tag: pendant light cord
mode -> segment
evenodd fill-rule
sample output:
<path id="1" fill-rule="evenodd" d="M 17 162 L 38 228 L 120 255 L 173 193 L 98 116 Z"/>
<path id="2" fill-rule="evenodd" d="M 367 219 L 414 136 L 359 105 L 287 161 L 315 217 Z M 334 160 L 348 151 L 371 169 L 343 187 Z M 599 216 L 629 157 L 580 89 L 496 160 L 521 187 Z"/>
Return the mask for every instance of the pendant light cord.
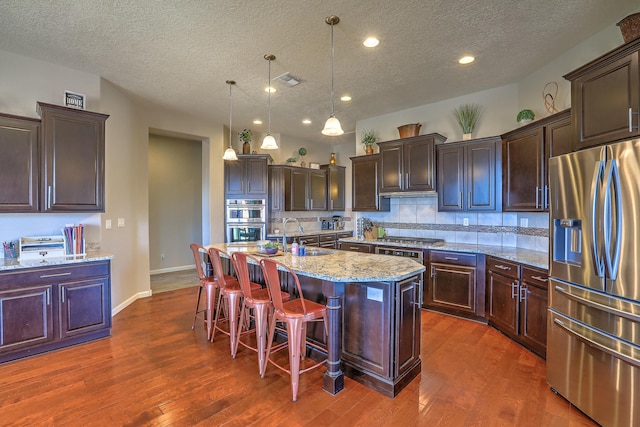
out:
<path id="1" fill-rule="evenodd" d="M 334 24 L 335 23 L 331 22 L 331 117 L 335 116 L 334 111 Z"/>
<path id="2" fill-rule="evenodd" d="M 271 83 L 271 56 L 270 56 L 266 59 L 268 59 L 268 108 L 268 135 L 270 135 L 271 110 L 271 90 L 272 92 Z"/>
<path id="3" fill-rule="evenodd" d="M 229 83 L 229 109 L 230 113 L 229 124 L 229 148 L 232 148 L 231 142 L 232 134 L 232 111 L 233 107 L 232 96 L 232 83 Z"/>

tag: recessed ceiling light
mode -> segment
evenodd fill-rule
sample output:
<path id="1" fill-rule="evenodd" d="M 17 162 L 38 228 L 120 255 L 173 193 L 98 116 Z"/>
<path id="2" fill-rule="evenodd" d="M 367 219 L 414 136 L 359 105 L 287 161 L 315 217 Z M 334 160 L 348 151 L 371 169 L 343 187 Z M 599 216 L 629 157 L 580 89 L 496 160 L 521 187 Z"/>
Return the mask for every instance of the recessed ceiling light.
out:
<path id="1" fill-rule="evenodd" d="M 341 100 L 342 101 L 347 102 L 352 100 L 351 96 L 347 95 L 345 95 L 340 98 Z"/>
<path id="2" fill-rule="evenodd" d="M 472 56 L 465 56 L 461 58 L 460 58 L 458 62 L 461 64 L 468 64 L 474 61 L 476 59 Z"/>
<path id="3" fill-rule="evenodd" d="M 302 122 L 302 123 L 307 125 L 312 123 L 311 120 L 307 119 L 304 119 Z"/>
<path id="4" fill-rule="evenodd" d="M 378 46 L 380 42 L 379 41 L 377 38 L 373 37 L 368 37 L 363 43 L 364 46 L 369 47 L 374 47 Z"/>
<path id="5" fill-rule="evenodd" d="M 257 125 L 263 124 L 261 123 L 263 122 L 259 119 L 257 119 L 252 122 Z"/>
<path id="6" fill-rule="evenodd" d="M 277 91 L 273 86 L 269 86 L 265 88 L 265 92 L 275 93 Z"/>

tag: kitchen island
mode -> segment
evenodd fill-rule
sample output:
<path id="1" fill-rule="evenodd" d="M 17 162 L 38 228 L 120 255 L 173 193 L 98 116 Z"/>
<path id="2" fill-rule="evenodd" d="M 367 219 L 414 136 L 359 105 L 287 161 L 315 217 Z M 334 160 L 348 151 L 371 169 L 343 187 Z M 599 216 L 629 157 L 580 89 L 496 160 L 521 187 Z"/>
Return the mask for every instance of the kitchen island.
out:
<path id="1" fill-rule="evenodd" d="M 414 378 L 419 374 L 421 369 L 420 348 L 420 306 L 424 266 L 412 260 L 384 255 L 366 254 L 314 248 L 316 255 L 292 256 L 289 252 L 273 258 L 292 269 L 299 277 L 305 297 L 326 304 L 329 312 L 329 333 L 326 339 L 328 351 L 327 370 L 323 377 L 323 388 L 334 395 L 343 389 L 345 375 L 392 398 Z M 240 251 L 256 254 L 256 247 L 215 244 L 211 245 L 228 253 Z M 309 338 L 321 341 L 325 338 L 320 330 L 309 329 Z M 282 284 L 287 287 L 291 284 L 285 276 Z"/>

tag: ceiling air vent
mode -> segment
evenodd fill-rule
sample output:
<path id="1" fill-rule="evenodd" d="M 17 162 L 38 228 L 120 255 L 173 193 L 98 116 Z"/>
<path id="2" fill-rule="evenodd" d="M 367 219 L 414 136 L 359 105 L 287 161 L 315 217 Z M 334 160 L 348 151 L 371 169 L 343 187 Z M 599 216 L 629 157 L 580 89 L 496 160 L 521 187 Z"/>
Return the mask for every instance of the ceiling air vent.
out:
<path id="1" fill-rule="evenodd" d="M 294 76 L 287 72 L 287 73 L 281 75 L 274 78 L 273 80 L 274 80 L 278 81 L 286 86 L 291 87 L 298 85 L 300 83 L 300 79 Z"/>

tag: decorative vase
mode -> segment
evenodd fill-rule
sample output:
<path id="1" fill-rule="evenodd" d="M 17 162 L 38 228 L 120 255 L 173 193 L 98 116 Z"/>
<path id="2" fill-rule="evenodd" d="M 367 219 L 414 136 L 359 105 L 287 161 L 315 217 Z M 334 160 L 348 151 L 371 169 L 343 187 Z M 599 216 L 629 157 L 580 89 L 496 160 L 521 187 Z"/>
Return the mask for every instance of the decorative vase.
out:
<path id="1" fill-rule="evenodd" d="M 336 161 L 335 154 L 333 151 L 330 156 L 330 159 L 329 164 L 336 164 Z"/>
<path id="2" fill-rule="evenodd" d="M 463 141 L 471 140 L 472 138 L 472 134 L 470 133 L 466 133 L 464 134 L 463 135 Z"/>
<path id="3" fill-rule="evenodd" d="M 251 147 L 250 142 L 247 141 L 243 143 L 242 148 L 242 154 L 250 154 L 251 152 Z"/>
<path id="4" fill-rule="evenodd" d="M 520 126 L 525 126 L 532 122 L 534 120 L 530 119 L 521 119 L 519 123 L 520 123 Z"/>
<path id="5" fill-rule="evenodd" d="M 640 13 L 636 13 L 626 17 L 616 24 L 616 25 L 620 27 L 624 42 L 627 43 L 631 41 L 640 36 Z"/>
<path id="6" fill-rule="evenodd" d="M 365 148 L 365 153 L 368 155 L 374 154 L 374 151 L 372 146 L 371 145 L 367 145 Z"/>

